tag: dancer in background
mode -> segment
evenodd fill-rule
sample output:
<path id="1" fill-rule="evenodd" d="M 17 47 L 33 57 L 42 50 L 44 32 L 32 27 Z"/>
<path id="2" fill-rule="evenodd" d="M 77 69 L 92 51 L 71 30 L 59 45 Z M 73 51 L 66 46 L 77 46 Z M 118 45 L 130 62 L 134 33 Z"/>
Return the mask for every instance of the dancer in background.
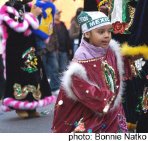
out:
<path id="1" fill-rule="evenodd" d="M 71 23 L 71 25 L 69 31 L 70 38 L 72 42 L 72 48 L 73 46 L 72 51 L 73 56 L 75 52 L 78 48 L 80 43 L 80 42 L 82 34 L 80 28 L 79 24 L 77 20 L 77 16 L 83 11 L 83 8 L 78 8 L 76 12 L 76 15 L 72 18 Z"/>
<path id="2" fill-rule="evenodd" d="M 19 0 L 10 0 L 2 6 L 0 11 L 1 21 L 0 21 L 3 32 L 2 34 L 3 46 L 3 59 L 6 65 L 6 88 L 4 93 L 4 97 L 2 103 L 2 110 L 8 111 L 12 109 L 16 110 L 19 117 L 23 118 L 34 117 L 38 117 L 39 113 L 35 110 L 38 108 L 49 104 L 54 101 L 54 97 L 51 94 L 50 87 L 47 80 L 42 63 L 40 59 L 36 54 L 36 47 L 34 34 L 32 34 L 32 29 L 37 29 L 39 25 L 38 24 L 38 20 L 35 18 L 42 13 L 41 8 L 34 6 L 31 8 L 28 4 L 28 0 L 21 1 Z"/>
<path id="3" fill-rule="evenodd" d="M 0 101 L 4 94 L 5 81 L 4 76 L 4 69 L 2 57 L 2 51 L 3 53 L 2 48 L 2 41 L 1 37 L 2 31 L 0 28 Z"/>
<path id="4" fill-rule="evenodd" d="M 64 22 L 61 21 L 61 11 L 57 10 L 56 9 L 56 13 L 54 19 L 53 33 L 51 36 L 51 38 L 45 49 L 43 57 L 42 56 L 43 61 L 46 71 L 47 75 L 50 80 L 50 85 L 52 93 L 52 94 L 57 95 L 58 95 L 60 86 L 60 78 L 63 73 L 66 69 L 69 62 L 69 56 L 71 51 L 69 33 L 68 35 L 68 31 L 64 23 Z"/>
<path id="5" fill-rule="evenodd" d="M 134 110 L 138 112 L 139 114 L 138 118 L 137 119 L 137 132 L 146 133 L 148 132 L 148 108 L 147 100 L 148 102 L 148 95 L 147 91 L 148 83 L 148 76 L 147 78 L 148 72 L 148 61 L 147 63 L 148 57 L 148 26 L 147 28 L 148 22 L 148 18 L 147 20 L 148 14 L 148 1 L 146 0 L 142 0 L 144 1 L 139 0 L 137 4 L 136 10 L 133 23 L 131 27 L 131 34 L 129 39 L 127 43 L 122 45 L 122 54 L 130 57 L 130 56 L 134 57 L 136 61 L 135 65 L 136 65 L 139 71 L 138 70 L 138 75 L 133 82 L 135 85 L 133 89 L 134 95 L 127 95 L 128 98 L 129 96 L 129 104 L 128 108 L 131 109 L 133 109 L 132 105 L 135 105 L 135 104 L 131 104 L 131 100 L 135 99 L 136 101 L 136 107 L 137 106 Z"/>

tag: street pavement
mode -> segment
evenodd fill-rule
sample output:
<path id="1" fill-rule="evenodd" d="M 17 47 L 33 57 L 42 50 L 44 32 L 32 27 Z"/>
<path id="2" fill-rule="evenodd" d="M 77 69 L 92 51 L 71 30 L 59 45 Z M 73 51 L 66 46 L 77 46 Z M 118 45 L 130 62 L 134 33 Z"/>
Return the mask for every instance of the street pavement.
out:
<path id="1" fill-rule="evenodd" d="M 41 115 L 40 117 L 36 118 L 23 119 L 19 118 L 15 112 L 16 111 L 5 112 L 1 112 L 0 110 L 0 133 L 51 133 L 51 129 L 52 123 L 53 118 L 54 104 L 51 104 L 51 105 L 41 108 L 37 109 L 37 110 Z M 0 104 L 1 106 L 1 101 Z"/>

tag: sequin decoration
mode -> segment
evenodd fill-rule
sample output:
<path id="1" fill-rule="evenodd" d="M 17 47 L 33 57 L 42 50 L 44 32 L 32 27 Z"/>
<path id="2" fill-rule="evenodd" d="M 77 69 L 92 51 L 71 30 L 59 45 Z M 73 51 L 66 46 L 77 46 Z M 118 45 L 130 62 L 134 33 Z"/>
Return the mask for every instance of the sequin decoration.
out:
<path id="1" fill-rule="evenodd" d="M 142 102 L 143 98 L 144 97 L 140 96 L 138 98 L 138 103 L 136 107 L 136 112 L 141 113 L 142 109 Z"/>
<path id="2" fill-rule="evenodd" d="M 28 94 L 32 94 L 33 96 L 36 100 L 40 100 L 41 96 L 40 87 L 39 83 L 37 88 L 33 85 L 27 85 L 23 87 L 21 87 L 21 85 L 17 83 L 16 82 L 13 86 L 14 92 L 14 97 L 19 100 L 26 98 Z"/>
<path id="3" fill-rule="evenodd" d="M 143 108 L 144 113 L 147 113 L 148 109 L 148 87 L 145 87 L 143 95 L 142 106 L 142 110 Z"/>
<path id="4" fill-rule="evenodd" d="M 87 131 L 88 133 L 92 133 L 93 132 L 92 129 L 88 129 Z"/>
<path id="5" fill-rule="evenodd" d="M 113 68 L 106 62 L 108 61 L 102 61 L 102 65 L 101 65 L 103 70 L 106 82 L 112 92 L 115 93 L 116 89 L 116 88 L 115 85 L 116 87 L 115 82 L 116 78 L 115 77 L 115 72 Z"/>
<path id="6" fill-rule="evenodd" d="M 127 130 L 126 120 L 124 116 L 120 114 L 116 115 L 118 116 L 117 119 L 118 117 L 119 127 L 118 133 L 127 133 L 128 129 Z"/>
<path id="7" fill-rule="evenodd" d="M 103 113 L 106 114 L 109 110 L 111 105 L 115 99 L 116 97 L 116 91 L 117 87 L 116 89 L 116 83 L 115 72 L 113 68 L 108 64 L 106 60 L 104 62 L 103 60 L 101 66 L 103 70 L 106 83 L 108 86 L 111 92 L 114 93 L 114 94 L 111 99 L 105 106 L 103 110 Z"/>
<path id="8" fill-rule="evenodd" d="M 134 19 L 135 9 L 135 8 L 129 5 L 128 7 L 129 11 L 130 21 L 126 30 L 130 30 L 128 29 L 130 28 L 132 24 Z"/>
<path id="9" fill-rule="evenodd" d="M 74 130 L 75 133 L 81 133 L 85 132 L 85 126 L 83 120 L 83 118 L 81 118 L 79 122 L 78 121 L 77 126 Z"/>
<path id="10" fill-rule="evenodd" d="M 105 123 L 104 122 L 101 126 L 102 129 L 105 129 L 107 127 Z"/>
<path id="11" fill-rule="evenodd" d="M 22 70 L 28 72 L 28 73 L 32 73 L 38 70 L 37 67 L 38 63 L 37 62 L 38 60 L 35 54 L 35 48 L 33 47 L 31 47 L 23 53 L 22 58 L 24 62 L 24 67 L 21 68 Z"/>

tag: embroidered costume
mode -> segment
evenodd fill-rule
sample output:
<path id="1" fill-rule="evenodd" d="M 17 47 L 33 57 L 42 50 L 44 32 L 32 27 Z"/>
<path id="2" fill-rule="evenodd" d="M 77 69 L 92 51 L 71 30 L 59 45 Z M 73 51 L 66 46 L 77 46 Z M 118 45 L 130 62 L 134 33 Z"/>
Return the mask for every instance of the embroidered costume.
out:
<path id="1" fill-rule="evenodd" d="M 148 2 L 147 0 L 143 0 L 143 1 L 138 0 L 136 9 L 132 26 L 131 27 L 131 35 L 128 41 L 128 44 L 124 44 L 122 48 L 122 52 L 124 55 L 131 56 L 138 56 L 144 58 L 139 64 L 141 64 L 141 69 L 139 69 L 139 66 L 136 66 L 138 67 L 140 76 L 136 86 L 138 90 L 138 92 L 136 96 L 137 98 L 137 106 L 136 110 L 139 114 L 137 121 L 137 126 L 136 131 L 142 133 L 147 133 L 148 131 L 148 95 L 147 88 L 148 90 L 148 76 L 147 78 L 148 72 L 148 49 L 148 38 L 146 35 L 148 34 L 148 30 L 147 26 L 148 22 L 147 18 L 148 14 Z M 145 61 L 145 63 L 142 62 Z"/>
<path id="2" fill-rule="evenodd" d="M 12 8 L 11 2 L 6 2 L 6 4 L 1 7 L 0 15 L 1 17 L 1 24 L 3 31 L 2 37 L 3 41 L 3 58 L 5 63 L 6 73 L 6 88 L 2 104 L 4 105 L 0 108 L 5 111 L 8 111 L 12 109 L 19 110 L 25 110 L 27 111 L 34 110 L 39 107 L 47 105 L 54 101 L 55 97 L 51 96 L 50 88 L 42 65 L 41 59 L 36 55 L 36 45 L 34 40 L 34 36 L 31 31 L 38 28 L 38 21 L 32 13 L 27 12 L 27 9 L 23 9 L 28 5 L 22 5 L 21 1 L 16 1 Z M 22 17 L 21 13 L 25 11 L 25 12 Z"/>
<path id="3" fill-rule="evenodd" d="M 113 133 L 122 132 L 127 132 L 126 124 L 126 120 L 124 114 L 121 102 L 121 96 L 123 87 L 122 78 L 123 70 L 122 59 L 119 54 L 119 45 L 115 41 L 111 40 L 108 50 L 103 50 L 103 48 L 98 49 L 98 48 L 93 46 L 89 44 L 84 40 L 82 40 L 81 44 L 76 53 L 74 57 L 73 61 L 64 75 L 62 83 L 62 87 L 57 100 L 55 107 L 54 119 L 52 128 L 54 132 L 93 132 L 97 133 L 106 132 L 115 132 Z M 83 128 L 79 128 L 82 127 L 83 122 Z M 84 130 L 77 130 L 82 129 Z"/>

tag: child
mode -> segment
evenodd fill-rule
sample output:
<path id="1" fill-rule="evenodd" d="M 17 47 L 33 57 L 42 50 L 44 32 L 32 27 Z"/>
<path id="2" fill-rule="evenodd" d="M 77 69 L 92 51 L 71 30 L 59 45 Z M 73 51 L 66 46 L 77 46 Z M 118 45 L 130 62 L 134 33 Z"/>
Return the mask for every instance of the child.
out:
<path id="1" fill-rule="evenodd" d="M 74 56 L 73 61 L 70 65 L 68 69 L 65 73 L 63 77 L 62 85 L 55 107 L 54 117 L 53 124 L 52 128 L 53 132 L 88 132 L 103 133 L 108 132 L 112 133 L 123 132 L 127 132 L 126 120 L 124 115 L 123 108 L 121 102 L 121 95 L 123 91 L 123 87 L 122 78 L 123 70 L 122 61 L 119 50 L 119 44 L 112 40 L 111 39 L 111 31 L 112 27 L 109 19 L 104 13 L 100 12 L 82 12 L 78 17 L 78 21 L 81 26 L 82 31 L 83 35 L 80 46 L 76 52 Z"/>

